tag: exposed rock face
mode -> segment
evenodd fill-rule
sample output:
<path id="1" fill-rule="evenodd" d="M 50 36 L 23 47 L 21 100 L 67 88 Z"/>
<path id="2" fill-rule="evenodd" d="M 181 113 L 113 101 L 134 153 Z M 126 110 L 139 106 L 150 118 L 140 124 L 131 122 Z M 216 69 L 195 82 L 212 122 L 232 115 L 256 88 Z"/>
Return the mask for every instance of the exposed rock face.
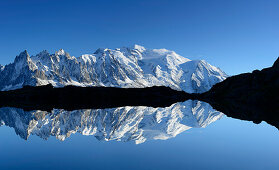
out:
<path id="1" fill-rule="evenodd" d="M 136 45 L 130 48 L 124 47 L 113 50 L 109 49 L 98 49 L 95 53 L 83 55 L 77 58 L 72 56 L 63 50 L 60 50 L 54 54 L 50 54 L 45 50 L 35 56 L 31 56 L 25 51 L 19 54 L 13 63 L 0 68 L 0 90 L 8 90 L 20 88 L 25 85 L 36 86 L 51 84 L 56 87 L 68 85 L 85 86 L 125 87 L 130 88 L 139 87 L 166 86 L 176 90 L 183 90 L 190 93 L 199 93 L 207 91 L 215 84 L 226 79 L 226 74 L 219 69 L 202 60 L 200 61 L 192 61 L 177 54 L 175 52 L 164 49 L 146 49 L 140 45 Z"/>
<path id="2" fill-rule="evenodd" d="M 0 64 L 0 71 L 1 73 L 4 69 L 6 67 Z"/>
<path id="3" fill-rule="evenodd" d="M 0 108 L 0 124 L 14 128 L 17 134 L 24 139 L 28 139 L 29 135 L 36 135 L 44 139 L 48 139 L 50 136 L 54 136 L 58 139 L 63 141 L 71 135 L 77 133 L 84 135 L 90 135 L 94 136 L 99 140 L 107 141 L 114 140 L 126 142 L 127 141 L 134 141 L 138 144 L 150 140 L 165 140 L 173 137 L 191 128 L 198 128 L 205 127 L 211 123 L 221 118 L 223 114 L 215 110 L 208 104 L 204 102 L 188 100 L 188 101 L 181 103 L 175 103 L 169 107 L 161 108 L 157 108 L 141 106 L 137 107 L 121 107 L 109 109 L 100 109 L 68 111 L 55 109 L 51 112 L 39 111 L 23 111 L 22 109 L 10 108 Z"/>

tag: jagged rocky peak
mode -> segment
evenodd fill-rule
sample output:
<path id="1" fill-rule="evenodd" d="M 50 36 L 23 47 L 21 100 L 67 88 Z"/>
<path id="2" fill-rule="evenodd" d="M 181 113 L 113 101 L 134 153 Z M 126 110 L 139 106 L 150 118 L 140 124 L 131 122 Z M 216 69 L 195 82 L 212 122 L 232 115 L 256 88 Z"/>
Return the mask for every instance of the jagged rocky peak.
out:
<path id="1" fill-rule="evenodd" d="M 30 59 L 30 57 L 27 51 L 28 50 L 25 50 L 22 52 L 17 56 L 16 57 L 14 62 L 18 62 L 22 60 L 26 60 Z"/>
<path id="2" fill-rule="evenodd" d="M 144 47 L 140 45 L 135 44 L 132 48 L 136 50 L 137 50 L 142 53 L 142 52 L 146 51 L 145 47 Z"/>
<path id="3" fill-rule="evenodd" d="M 67 52 L 63 49 L 61 49 L 55 52 L 55 56 L 61 58 L 65 58 L 71 60 L 75 60 L 77 59 L 73 56 L 72 56 Z"/>
<path id="4" fill-rule="evenodd" d="M 203 61 L 196 62 L 177 54 L 173 51 L 165 49 L 147 49 L 139 45 L 135 45 L 132 47 L 127 47 L 119 48 L 114 50 L 106 48 L 100 48 L 92 54 L 85 54 L 77 58 L 73 56 L 61 49 L 54 54 L 50 54 L 46 51 L 43 51 L 37 55 L 30 57 L 26 51 L 17 56 L 15 62 L 8 67 L 4 67 L 0 75 L 0 90 L 8 90 L 22 87 L 22 84 L 35 85 L 39 86 L 49 84 L 60 87 L 65 85 L 88 86 L 124 87 L 127 88 L 144 87 L 159 86 L 167 86 L 177 90 L 183 90 L 190 93 L 201 92 L 207 91 L 215 84 L 225 79 L 226 75 L 219 69 Z M 27 65 L 18 63 L 28 63 L 28 69 L 20 70 Z M 26 58 L 25 62 L 20 62 L 20 58 Z M 12 70 L 18 70 L 16 75 Z"/>
<path id="5" fill-rule="evenodd" d="M 46 50 L 41 51 L 38 55 L 39 56 L 49 56 L 50 55 L 48 51 Z"/>
<path id="6" fill-rule="evenodd" d="M 55 53 L 56 55 L 61 56 L 66 55 L 66 51 L 65 53 L 64 49 L 61 49 Z"/>
<path id="7" fill-rule="evenodd" d="M 4 66 L 0 64 L 0 71 L 3 71 L 5 67 L 6 66 Z"/>
<path id="8" fill-rule="evenodd" d="M 39 60 L 50 60 L 52 56 L 51 55 L 47 50 L 44 50 L 42 51 L 35 56 L 33 56 L 31 57 L 34 62 L 38 61 Z"/>
<path id="9" fill-rule="evenodd" d="M 25 50 L 18 55 L 20 56 L 29 56 L 28 52 L 26 51 L 28 50 Z"/>
<path id="10" fill-rule="evenodd" d="M 105 49 L 103 48 L 99 48 L 92 54 L 96 54 L 103 53 Z"/>

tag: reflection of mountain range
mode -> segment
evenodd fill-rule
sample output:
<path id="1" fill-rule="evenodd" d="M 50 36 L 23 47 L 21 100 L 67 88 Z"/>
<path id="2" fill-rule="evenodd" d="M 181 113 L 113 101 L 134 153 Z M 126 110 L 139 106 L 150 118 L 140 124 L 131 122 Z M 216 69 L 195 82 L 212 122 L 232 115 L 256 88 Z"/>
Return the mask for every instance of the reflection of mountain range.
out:
<path id="1" fill-rule="evenodd" d="M 169 107 L 161 108 L 155 108 L 142 106 L 134 107 L 122 107 L 110 109 L 81 110 L 71 111 L 71 112 L 63 110 L 54 110 L 50 113 L 42 111 L 30 111 L 26 112 L 21 109 L 11 108 L 0 108 L 0 124 L 14 128 L 17 134 L 26 140 L 31 135 L 36 135 L 44 139 L 48 139 L 51 136 L 56 136 L 56 138 L 63 141 L 72 134 L 76 133 L 80 133 L 83 135 L 93 135 L 99 140 L 109 141 L 111 140 L 124 141 L 124 142 L 133 140 L 136 143 L 141 143 L 147 140 L 158 139 L 165 140 L 174 137 L 180 133 L 193 127 L 196 128 L 205 127 L 209 124 L 221 118 L 223 114 L 215 110 L 208 104 L 204 102 L 187 100 L 189 101 L 181 103 L 175 103 Z"/>

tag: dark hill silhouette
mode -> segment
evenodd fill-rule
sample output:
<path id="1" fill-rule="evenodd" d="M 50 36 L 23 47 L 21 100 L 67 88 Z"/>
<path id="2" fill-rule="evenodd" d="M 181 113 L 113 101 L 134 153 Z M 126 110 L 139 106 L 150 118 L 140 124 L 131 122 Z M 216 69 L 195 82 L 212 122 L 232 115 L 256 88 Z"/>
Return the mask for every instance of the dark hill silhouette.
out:
<path id="1" fill-rule="evenodd" d="M 209 91 L 201 95 L 200 99 L 207 102 L 217 110 L 222 112 L 231 117 L 240 119 L 245 120 L 249 120 L 258 123 L 264 121 L 277 127 L 279 127 L 279 57 L 275 62 L 272 67 L 267 68 L 260 70 L 255 70 L 251 73 L 246 73 L 234 76 L 228 78 L 222 82 L 215 85 Z"/>

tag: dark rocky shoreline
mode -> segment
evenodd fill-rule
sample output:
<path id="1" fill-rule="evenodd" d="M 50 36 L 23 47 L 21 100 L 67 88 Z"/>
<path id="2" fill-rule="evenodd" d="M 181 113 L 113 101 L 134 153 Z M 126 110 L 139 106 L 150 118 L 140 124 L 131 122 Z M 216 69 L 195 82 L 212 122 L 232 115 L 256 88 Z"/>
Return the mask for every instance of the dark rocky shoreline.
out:
<path id="1" fill-rule="evenodd" d="M 47 85 L 45 86 L 40 86 L 36 87 L 26 86 L 24 88 L 15 90 L 7 91 L 0 91 L 0 107 L 11 107 L 22 108 L 25 110 L 42 110 L 49 111 L 55 108 L 58 109 L 72 110 L 85 109 L 97 109 L 118 107 L 125 106 L 140 106 L 161 107 L 165 107 L 169 106 L 174 103 L 178 102 L 182 102 L 189 99 L 193 99 L 194 95 L 188 94 L 186 92 L 173 90 L 168 87 L 157 86 L 159 87 L 137 88 L 124 88 L 102 87 L 84 87 L 68 86 L 61 88 L 55 88 L 51 85 Z"/>

